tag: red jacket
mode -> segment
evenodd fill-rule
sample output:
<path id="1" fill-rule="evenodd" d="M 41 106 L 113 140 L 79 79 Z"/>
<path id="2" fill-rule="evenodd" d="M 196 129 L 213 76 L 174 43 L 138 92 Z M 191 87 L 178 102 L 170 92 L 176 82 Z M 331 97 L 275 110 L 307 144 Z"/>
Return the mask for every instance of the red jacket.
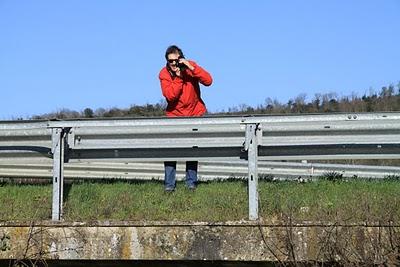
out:
<path id="1" fill-rule="evenodd" d="M 159 76 L 162 92 L 167 101 L 168 105 L 166 111 L 166 115 L 170 117 L 181 116 L 201 116 L 206 112 L 206 108 L 201 96 L 199 83 L 208 86 L 212 84 L 212 77 L 207 71 L 192 61 L 189 61 L 192 66 L 195 66 L 193 71 L 187 69 L 182 73 L 182 77 L 172 77 L 166 66 L 160 71 Z"/>

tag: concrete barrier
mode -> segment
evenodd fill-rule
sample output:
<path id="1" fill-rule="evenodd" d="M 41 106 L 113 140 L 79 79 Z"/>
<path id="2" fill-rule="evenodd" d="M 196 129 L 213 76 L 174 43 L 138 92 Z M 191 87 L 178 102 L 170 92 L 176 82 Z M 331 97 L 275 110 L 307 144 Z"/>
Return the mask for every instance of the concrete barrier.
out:
<path id="1" fill-rule="evenodd" d="M 43 222 L 34 224 L 13 223 L 9 222 L 0 225 L 0 259 L 84 260 L 185 260 L 279 262 L 339 262 L 345 264 L 355 263 L 399 265 L 400 225 L 389 224 L 345 224 L 317 223 L 259 222 L 251 221 L 216 223 L 191 223 L 175 222 L 118 222 L 66 223 Z"/>

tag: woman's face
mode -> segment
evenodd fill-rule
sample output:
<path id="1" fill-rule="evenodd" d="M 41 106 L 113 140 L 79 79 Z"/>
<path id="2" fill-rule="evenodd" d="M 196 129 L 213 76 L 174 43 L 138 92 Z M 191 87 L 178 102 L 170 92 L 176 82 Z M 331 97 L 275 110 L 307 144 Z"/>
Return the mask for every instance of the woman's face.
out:
<path id="1" fill-rule="evenodd" d="M 167 58 L 168 64 L 172 71 L 174 71 L 174 72 L 178 70 L 178 63 L 180 55 L 177 53 L 170 53 L 172 54 L 168 54 Z"/>

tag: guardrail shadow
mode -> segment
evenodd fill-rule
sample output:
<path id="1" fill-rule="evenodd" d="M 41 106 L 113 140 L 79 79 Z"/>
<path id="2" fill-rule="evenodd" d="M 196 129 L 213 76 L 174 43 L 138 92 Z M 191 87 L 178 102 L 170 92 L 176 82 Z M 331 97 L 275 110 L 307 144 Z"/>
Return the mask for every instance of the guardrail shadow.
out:
<path id="1" fill-rule="evenodd" d="M 3 152 L 11 152 L 9 153 L 18 152 L 30 152 L 37 153 L 45 157 L 49 158 L 53 158 L 51 151 L 51 148 L 38 146 L 0 146 L 0 151 Z"/>

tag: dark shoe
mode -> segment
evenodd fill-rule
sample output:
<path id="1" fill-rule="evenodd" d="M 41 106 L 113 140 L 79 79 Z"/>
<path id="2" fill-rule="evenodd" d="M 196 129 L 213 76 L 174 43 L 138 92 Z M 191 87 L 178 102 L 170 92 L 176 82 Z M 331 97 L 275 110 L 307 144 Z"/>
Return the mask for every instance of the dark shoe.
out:
<path id="1" fill-rule="evenodd" d="M 175 188 L 166 188 L 163 190 L 167 193 L 171 193 L 175 191 Z"/>
<path id="2" fill-rule="evenodd" d="M 194 191 L 196 190 L 196 185 L 190 185 L 186 187 L 189 189 L 187 190 Z"/>

